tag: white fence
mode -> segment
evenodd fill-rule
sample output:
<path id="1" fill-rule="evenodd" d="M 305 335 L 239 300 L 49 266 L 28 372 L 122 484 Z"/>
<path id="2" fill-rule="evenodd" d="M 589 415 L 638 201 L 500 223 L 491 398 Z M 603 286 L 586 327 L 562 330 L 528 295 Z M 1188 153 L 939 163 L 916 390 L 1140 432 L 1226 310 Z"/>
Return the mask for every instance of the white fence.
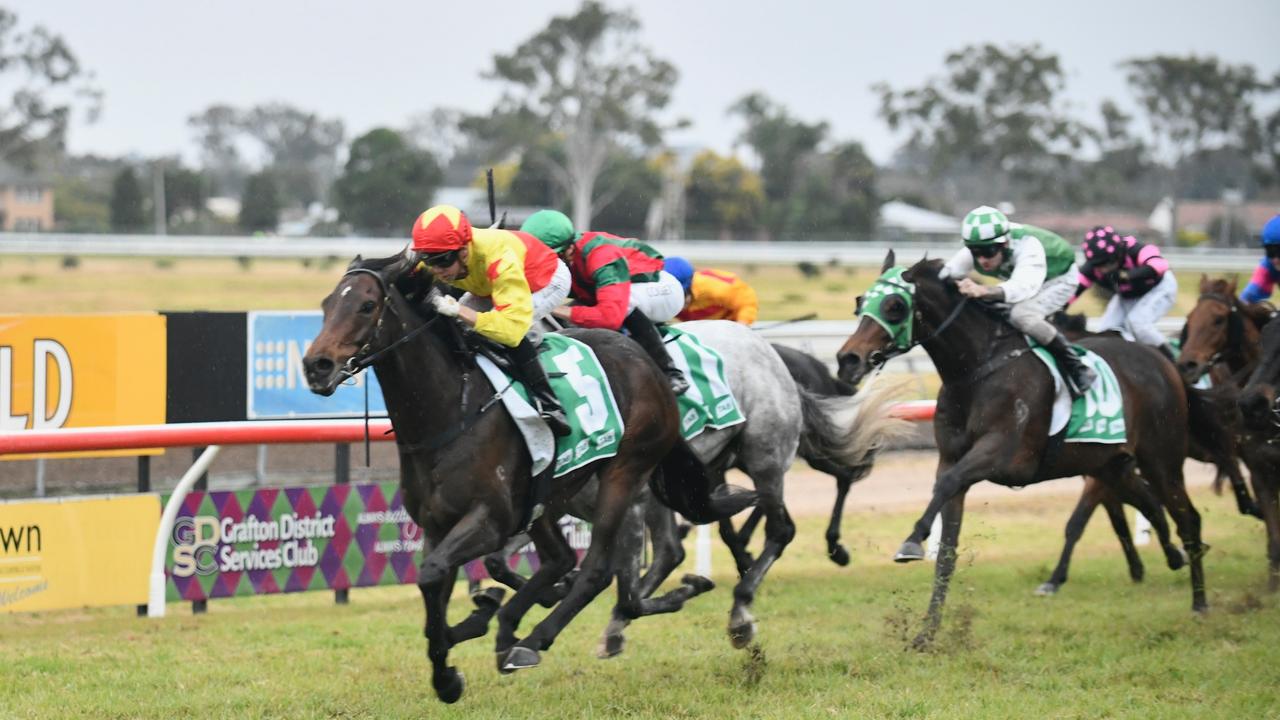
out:
<path id="1" fill-rule="evenodd" d="M 238 257 L 337 258 L 345 261 L 359 253 L 367 257 L 389 256 L 404 247 L 406 238 L 309 238 L 149 235 L 103 235 L 43 233 L 0 233 L 0 255 L 84 255 L 148 257 Z M 884 242 L 758 242 L 689 240 L 685 241 L 653 241 L 665 254 L 682 256 L 696 262 L 717 262 L 784 264 L 806 261 L 817 264 L 879 265 L 890 245 L 904 261 L 917 259 L 926 253 L 932 257 L 948 257 L 957 249 L 958 243 Z M 1250 272 L 1261 256 L 1257 250 L 1236 248 L 1163 248 L 1163 253 L 1174 267 L 1217 272 Z"/>

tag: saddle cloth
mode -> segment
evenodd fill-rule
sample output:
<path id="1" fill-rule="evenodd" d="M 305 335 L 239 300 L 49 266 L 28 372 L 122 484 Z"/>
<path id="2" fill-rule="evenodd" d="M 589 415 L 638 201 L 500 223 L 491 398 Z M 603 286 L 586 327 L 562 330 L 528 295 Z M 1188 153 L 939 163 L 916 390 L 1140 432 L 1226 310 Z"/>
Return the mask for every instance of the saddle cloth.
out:
<path id="1" fill-rule="evenodd" d="M 681 434 L 688 441 L 710 428 L 717 429 L 730 427 L 746 421 L 726 380 L 724 362 L 720 354 L 700 341 L 695 335 L 670 326 L 661 326 L 665 345 L 673 363 L 689 381 L 690 388 L 677 398 L 681 421 Z"/>
<path id="2" fill-rule="evenodd" d="M 1070 346 L 1087 366 L 1094 370 L 1098 378 L 1090 389 L 1080 398 L 1072 402 L 1065 382 L 1051 354 L 1033 340 L 1028 338 L 1034 354 L 1045 364 L 1054 379 L 1055 395 L 1049 434 L 1053 437 L 1066 428 L 1065 442 L 1082 442 L 1106 444 L 1118 444 L 1126 442 L 1126 432 L 1123 399 L 1115 373 L 1105 360 L 1091 351 L 1076 345 Z"/>

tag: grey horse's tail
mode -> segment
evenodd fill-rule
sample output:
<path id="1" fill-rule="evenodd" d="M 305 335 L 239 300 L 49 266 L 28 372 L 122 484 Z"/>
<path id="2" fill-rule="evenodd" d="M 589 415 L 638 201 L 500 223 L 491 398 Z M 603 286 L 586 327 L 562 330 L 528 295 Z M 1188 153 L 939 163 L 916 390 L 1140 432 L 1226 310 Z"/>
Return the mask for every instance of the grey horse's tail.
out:
<path id="1" fill-rule="evenodd" d="M 758 495 L 753 491 L 724 483 L 722 477 L 714 477 L 696 455 L 684 439 L 677 443 L 650 476 L 650 487 L 660 502 L 696 524 L 704 524 L 728 518 L 755 504 Z"/>
<path id="2" fill-rule="evenodd" d="M 864 388 L 852 397 L 816 395 L 798 387 L 804 421 L 800 453 L 805 458 L 824 458 L 836 464 L 851 468 L 857 468 L 870 462 L 876 450 L 891 440 L 910 434 L 909 422 L 891 416 L 891 406 L 901 389 L 901 384 L 882 380 Z"/>

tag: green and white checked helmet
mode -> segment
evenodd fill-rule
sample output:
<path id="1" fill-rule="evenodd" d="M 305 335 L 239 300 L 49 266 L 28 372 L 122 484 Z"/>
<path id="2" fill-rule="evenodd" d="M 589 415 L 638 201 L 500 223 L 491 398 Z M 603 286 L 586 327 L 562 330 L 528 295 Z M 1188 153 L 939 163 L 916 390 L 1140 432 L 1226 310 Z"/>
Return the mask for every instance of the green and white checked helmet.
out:
<path id="1" fill-rule="evenodd" d="M 963 241 L 966 246 L 982 246 L 1007 243 L 1007 235 L 1012 226 L 1005 214 L 991 206 L 981 206 L 969 212 L 963 220 L 961 233 Z"/>

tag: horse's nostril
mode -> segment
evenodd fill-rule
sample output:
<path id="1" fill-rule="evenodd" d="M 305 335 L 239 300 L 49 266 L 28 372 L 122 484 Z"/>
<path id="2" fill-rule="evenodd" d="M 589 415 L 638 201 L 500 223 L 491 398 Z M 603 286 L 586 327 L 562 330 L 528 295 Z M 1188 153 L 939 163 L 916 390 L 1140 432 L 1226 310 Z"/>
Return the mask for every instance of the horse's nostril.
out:
<path id="1" fill-rule="evenodd" d="M 304 363 L 309 371 L 323 373 L 331 372 L 334 366 L 333 361 L 325 357 L 315 357 L 311 358 L 307 358 Z"/>

